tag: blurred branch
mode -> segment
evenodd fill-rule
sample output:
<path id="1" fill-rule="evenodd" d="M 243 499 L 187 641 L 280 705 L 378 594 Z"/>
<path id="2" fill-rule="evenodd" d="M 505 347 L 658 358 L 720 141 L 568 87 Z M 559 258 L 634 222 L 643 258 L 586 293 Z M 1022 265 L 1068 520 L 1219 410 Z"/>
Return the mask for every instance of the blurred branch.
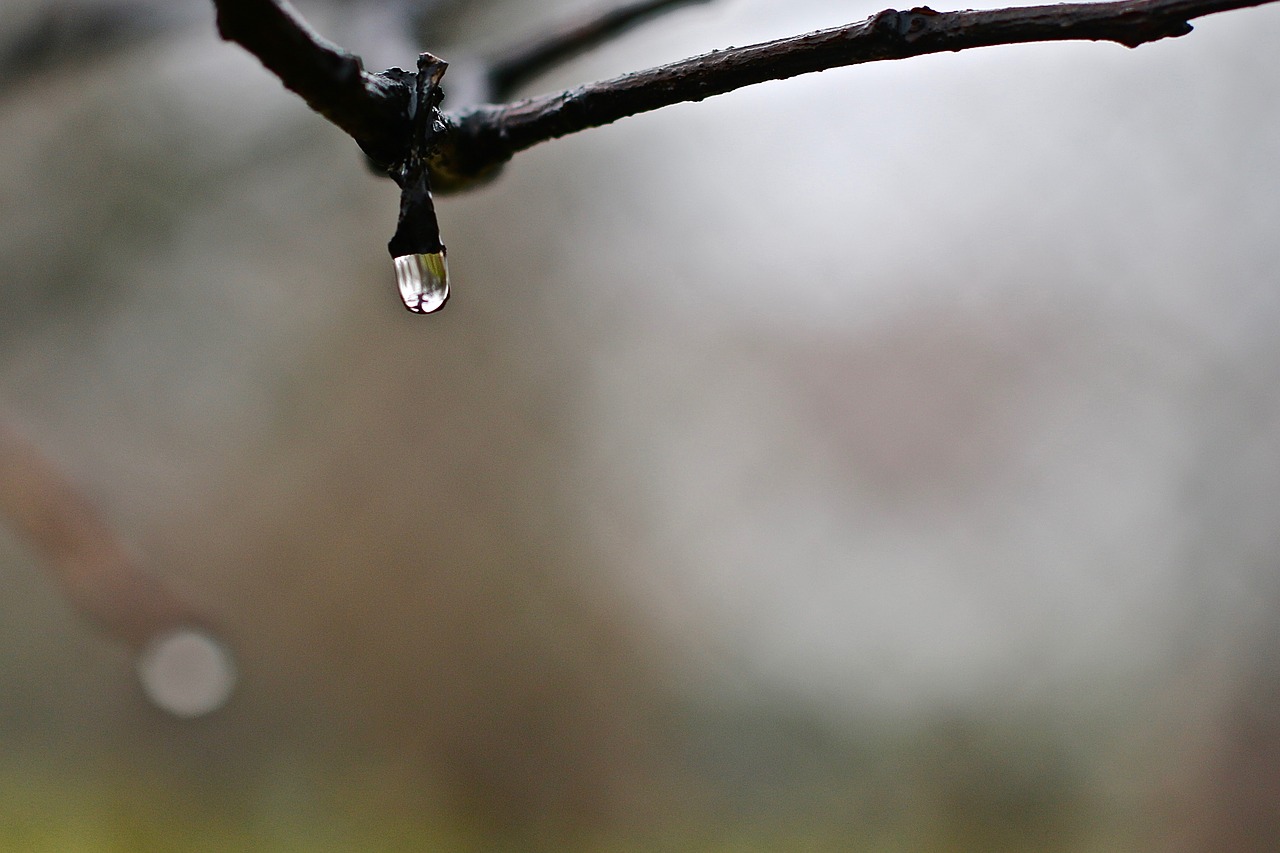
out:
<path id="1" fill-rule="evenodd" d="M 104 6 L 98 5 L 70 7 L 58 4 L 42 10 L 23 25 L 8 33 L 0 34 L 0 90 L 8 88 L 51 68 L 72 63 L 83 63 L 87 58 L 107 54 L 171 29 L 192 18 L 191 9 L 168 3 L 159 6 L 149 0 L 137 0 Z"/>
<path id="2" fill-rule="evenodd" d="M 557 64 L 584 53 L 617 36 L 648 19 L 683 6 L 708 0 L 640 0 L 619 7 L 585 15 L 532 38 L 519 45 L 510 46 L 489 62 L 487 71 L 492 99 L 505 99 L 520 86 Z"/>
<path id="3" fill-rule="evenodd" d="M 162 582 L 144 571 L 102 515 L 57 466 L 41 454 L 37 448 L 7 428 L 0 426 L 0 517 L 34 549 L 74 607 L 131 648 L 139 650 L 156 637 L 182 626 L 203 625 L 206 621 Z"/>

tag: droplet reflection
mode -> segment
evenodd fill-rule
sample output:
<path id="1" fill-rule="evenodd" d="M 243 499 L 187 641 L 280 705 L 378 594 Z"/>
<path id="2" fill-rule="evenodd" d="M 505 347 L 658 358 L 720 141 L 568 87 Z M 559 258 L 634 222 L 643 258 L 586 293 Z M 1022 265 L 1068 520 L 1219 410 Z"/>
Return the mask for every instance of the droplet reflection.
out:
<path id="1" fill-rule="evenodd" d="M 137 673 L 148 699 L 160 708 L 178 717 L 193 718 L 213 712 L 225 704 L 233 692 L 237 678 L 234 662 L 228 649 L 208 634 L 193 628 L 181 628 L 154 638 L 140 654 L 136 663 Z"/>
<path id="2" fill-rule="evenodd" d="M 437 253 L 402 255 L 394 258 L 395 274 L 405 308 L 415 313 L 425 314 L 434 312 L 442 308 L 449 296 L 448 268 L 444 249 Z"/>

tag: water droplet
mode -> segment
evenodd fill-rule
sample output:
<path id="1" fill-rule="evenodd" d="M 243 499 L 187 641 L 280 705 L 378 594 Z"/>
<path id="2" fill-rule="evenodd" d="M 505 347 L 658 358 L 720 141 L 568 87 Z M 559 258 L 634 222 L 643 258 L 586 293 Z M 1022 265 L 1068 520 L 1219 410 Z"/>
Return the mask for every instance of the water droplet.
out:
<path id="1" fill-rule="evenodd" d="M 448 266 L 443 248 L 438 253 L 412 254 L 395 257 L 394 262 L 397 283 L 406 308 L 415 313 L 425 314 L 434 312 L 442 308 L 449 296 Z"/>
<path id="2" fill-rule="evenodd" d="M 146 695 L 156 706 L 178 717 L 192 718 L 204 715 L 221 708 L 229 699 L 237 681 L 236 669 L 230 651 L 213 637 L 198 629 L 180 628 L 157 637 L 150 642 L 138 657 L 136 669 Z"/>

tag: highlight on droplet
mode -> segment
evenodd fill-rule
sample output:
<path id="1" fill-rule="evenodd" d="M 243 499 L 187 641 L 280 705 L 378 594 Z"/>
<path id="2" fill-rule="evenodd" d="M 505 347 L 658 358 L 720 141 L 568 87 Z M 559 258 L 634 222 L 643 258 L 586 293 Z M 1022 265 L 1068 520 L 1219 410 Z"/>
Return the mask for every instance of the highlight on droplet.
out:
<path id="1" fill-rule="evenodd" d="M 195 718 L 212 712 L 224 706 L 231 696 L 237 681 L 237 673 L 233 658 L 226 646 L 203 630 L 184 626 L 153 638 L 142 651 L 136 661 L 136 671 L 147 698 L 159 708 L 178 717 Z"/>
<path id="2" fill-rule="evenodd" d="M 448 268 L 445 252 L 442 247 L 439 252 L 433 253 L 412 254 L 394 257 L 395 274 L 404 305 L 411 312 L 425 314 L 437 311 L 443 307 L 449 296 Z"/>

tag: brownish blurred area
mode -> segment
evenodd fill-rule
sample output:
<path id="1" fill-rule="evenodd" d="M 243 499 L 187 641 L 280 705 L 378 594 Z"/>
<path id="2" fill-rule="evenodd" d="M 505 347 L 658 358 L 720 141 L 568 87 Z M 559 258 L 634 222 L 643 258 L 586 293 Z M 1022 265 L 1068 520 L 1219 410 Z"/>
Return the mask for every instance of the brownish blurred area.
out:
<path id="1" fill-rule="evenodd" d="M 669 730 L 674 684 L 664 675 L 659 648 L 573 527 L 559 496 L 566 414 L 541 395 L 521 364 L 482 336 L 483 317 L 464 306 L 424 334 L 421 325 L 373 299 L 358 305 L 317 370 L 329 374 L 295 401 L 289 438 L 256 450 L 209 508 L 173 531 L 166 561 L 197 560 L 220 588 L 213 592 L 244 649 L 251 674 L 246 701 L 256 700 L 291 719 L 299 702 L 354 744 L 364 744 L 490 818 L 522 825 L 544 817 L 576 823 L 641 817 L 670 797 L 677 735 Z"/>

